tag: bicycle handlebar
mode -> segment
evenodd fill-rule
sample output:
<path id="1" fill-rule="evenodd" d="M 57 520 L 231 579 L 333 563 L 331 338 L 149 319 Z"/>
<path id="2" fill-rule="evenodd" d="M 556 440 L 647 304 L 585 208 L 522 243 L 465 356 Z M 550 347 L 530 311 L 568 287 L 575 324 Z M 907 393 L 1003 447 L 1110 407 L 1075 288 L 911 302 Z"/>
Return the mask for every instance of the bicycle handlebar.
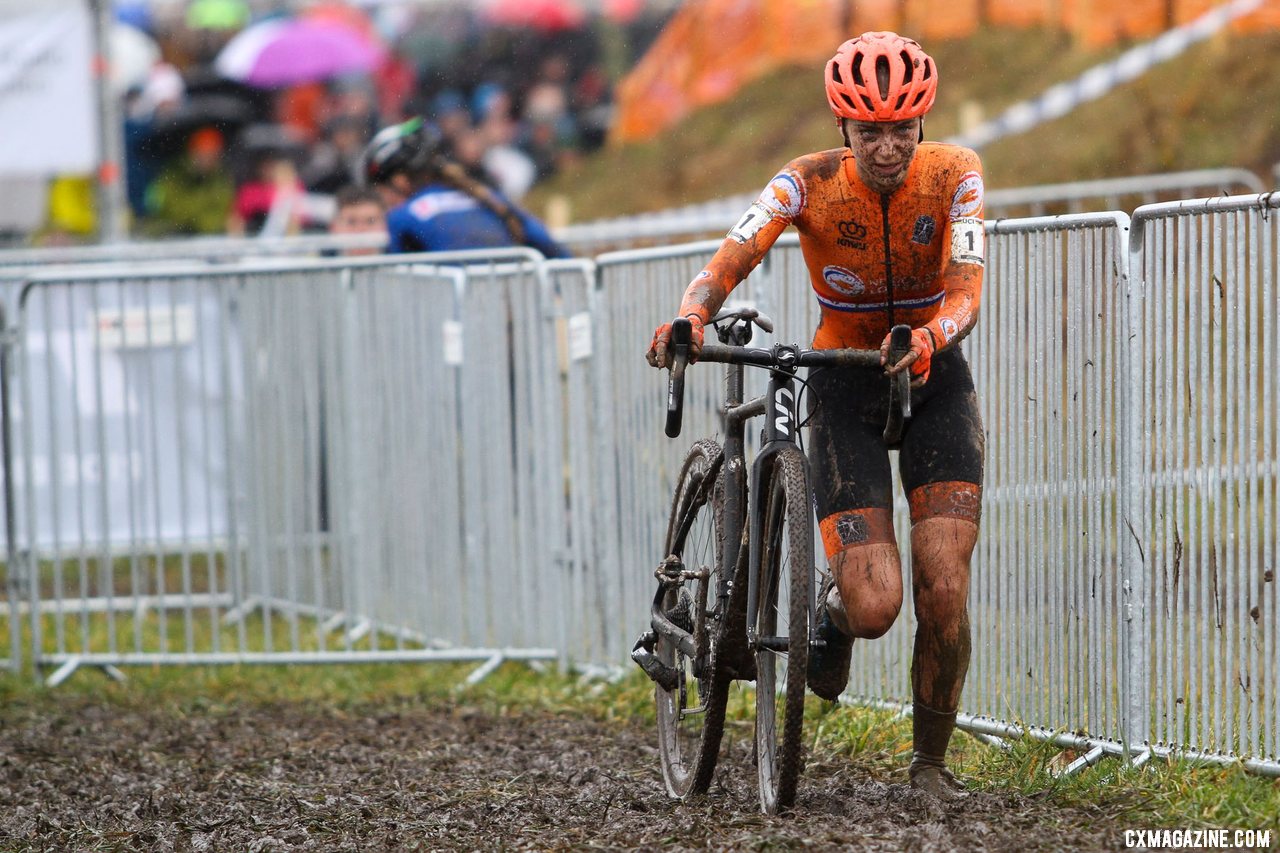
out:
<path id="1" fill-rule="evenodd" d="M 879 350 L 843 349 L 810 350 L 790 347 L 756 348 L 707 344 L 702 347 L 699 361 L 764 367 L 792 372 L 801 367 L 880 367 L 881 363 Z M 672 438 L 679 437 L 682 426 L 684 376 L 687 366 L 692 333 L 690 321 L 683 318 L 673 321 L 669 352 L 671 356 L 665 435 Z M 883 436 L 887 446 L 895 447 L 899 444 L 906 419 L 911 417 L 909 371 L 904 370 L 890 379 L 889 413 Z M 890 363 L 896 363 L 910 350 L 911 330 L 909 326 L 897 325 L 891 330 Z"/>
<path id="2" fill-rule="evenodd" d="M 800 367 L 880 367 L 880 354 L 878 350 L 844 349 L 816 350 L 796 350 L 794 360 L 784 364 L 771 349 L 710 345 L 705 345 L 699 357 L 700 361 L 709 362 L 742 364 L 751 366 L 768 367 L 790 370 Z"/>

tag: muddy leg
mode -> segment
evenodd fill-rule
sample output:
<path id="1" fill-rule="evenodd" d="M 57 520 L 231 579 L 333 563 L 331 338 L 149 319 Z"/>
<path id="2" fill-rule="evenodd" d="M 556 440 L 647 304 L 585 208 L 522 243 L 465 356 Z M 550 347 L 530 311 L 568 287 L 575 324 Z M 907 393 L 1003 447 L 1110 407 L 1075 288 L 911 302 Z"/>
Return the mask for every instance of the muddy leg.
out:
<path id="1" fill-rule="evenodd" d="M 827 599 L 833 623 L 844 633 L 853 637 L 871 639 L 881 636 L 891 627 L 901 607 L 903 595 L 901 563 L 893 533 L 891 509 L 869 508 L 843 513 L 844 519 L 858 522 L 848 525 L 860 534 L 856 537 L 846 534 L 839 540 L 835 540 L 824 531 L 824 542 L 828 543 L 829 561 L 835 585 Z M 833 526 L 829 519 L 825 525 Z"/>
<path id="2" fill-rule="evenodd" d="M 873 508 L 851 511 L 832 517 L 824 523 L 824 536 L 834 584 L 822 591 L 816 635 L 822 642 L 811 649 L 808 662 L 808 686 L 816 695 L 829 700 L 836 700 L 848 683 L 853 638 L 874 638 L 883 635 L 893 623 L 900 609 L 903 595 L 900 561 L 893 535 L 891 511 Z"/>
<path id="3" fill-rule="evenodd" d="M 912 528 L 913 582 L 917 626 L 912 663 L 913 707 L 913 756 L 910 769 L 912 784 L 945 799 L 955 798 L 959 784 L 945 767 L 945 754 L 955 725 L 956 713 L 970 658 L 971 640 L 967 604 L 970 558 L 976 541 L 977 526 L 971 521 L 943 517 L 923 519 Z"/>

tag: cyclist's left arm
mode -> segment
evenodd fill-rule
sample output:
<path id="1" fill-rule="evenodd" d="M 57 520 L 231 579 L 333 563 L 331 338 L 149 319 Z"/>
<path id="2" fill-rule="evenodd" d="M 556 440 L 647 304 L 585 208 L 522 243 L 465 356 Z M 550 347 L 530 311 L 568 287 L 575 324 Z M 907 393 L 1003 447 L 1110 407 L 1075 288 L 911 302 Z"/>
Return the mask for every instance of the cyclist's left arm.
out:
<path id="1" fill-rule="evenodd" d="M 909 367 L 916 387 L 927 381 L 932 355 L 957 345 L 971 331 L 977 321 L 983 281 L 985 257 L 985 237 L 983 225 L 983 203 L 984 191 L 981 164 L 975 152 L 965 150 L 964 167 L 951 193 L 951 205 L 943 235 L 943 259 L 939 273 L 944 297 L 932 319 L 913 331 L 911 352 L 896 365 L 889 367 L 892 374 Z M 882 360 L 887 362 L 888 342 L 888 337 L 882 346 Z"/>

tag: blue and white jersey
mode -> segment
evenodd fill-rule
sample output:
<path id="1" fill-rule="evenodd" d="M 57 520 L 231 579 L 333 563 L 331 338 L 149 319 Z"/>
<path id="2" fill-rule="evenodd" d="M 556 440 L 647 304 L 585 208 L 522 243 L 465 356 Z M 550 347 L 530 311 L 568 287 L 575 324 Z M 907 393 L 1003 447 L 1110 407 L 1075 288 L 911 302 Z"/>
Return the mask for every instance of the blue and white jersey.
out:
<path id="1" fill-rule="evenodd" d="M 430 184 L 387 215 L 390 253 L 405 253 L 511 247 L 519 245 L 511 235 L 500 217 L 468 194 L 445 184 Z M 555 241 L 542 223 L 518 208 L 514 208 L 526 231 L 526 244 L 550 258 L 563 258 L 571 256 L 567 249 Z"/>

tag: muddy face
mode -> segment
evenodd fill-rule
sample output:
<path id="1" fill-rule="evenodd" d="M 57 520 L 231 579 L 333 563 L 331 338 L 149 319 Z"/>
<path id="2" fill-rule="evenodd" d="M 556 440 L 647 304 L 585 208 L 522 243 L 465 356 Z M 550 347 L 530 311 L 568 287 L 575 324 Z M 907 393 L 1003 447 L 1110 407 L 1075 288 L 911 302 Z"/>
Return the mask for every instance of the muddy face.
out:
<path id="1" fill-rule="evenodd" d="M 885 194 L 892 193 L 902 185 L 919 143 L 922 119 L 914 118 L 896 122 L 873 122 L 846 120 L 841 125 L 846 144 L 855 156 L 858 175 L 863 182 L 874 191 Z"/>

